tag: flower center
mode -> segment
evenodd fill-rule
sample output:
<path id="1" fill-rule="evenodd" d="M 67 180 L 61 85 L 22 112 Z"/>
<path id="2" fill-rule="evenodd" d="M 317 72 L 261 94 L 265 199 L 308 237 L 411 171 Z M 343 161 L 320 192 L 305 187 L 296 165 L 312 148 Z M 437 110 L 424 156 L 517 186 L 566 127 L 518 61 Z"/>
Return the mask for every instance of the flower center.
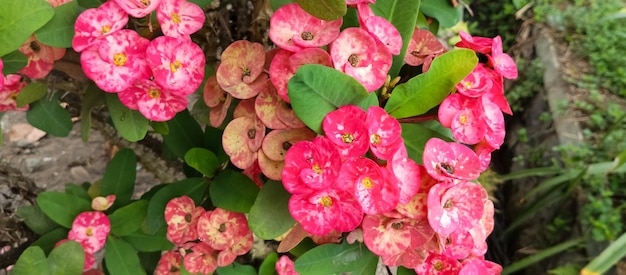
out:
<path id="1" fill-rule="evenodd" d="M 341 138 L 343 142 L 347 144 L 351 144 L 354 140 L 354 136 L 353 135 L 349 133 L 344 133 L 346 134 L 343 134 Z"/>
<path id="2" fill-rule="evenodd" d="M 333 203 L 332 198 L 331 198 L 328 196 L 323 196 L 320 201 L 320 204 L 325 207 L 329 207 L 333 205 Z"/>
<path id="3" fill-rule="evenodd" d="M 467 118 L 466 114 L 461 114 L 459 117 L 459 122 L 463 125 L 465 125 L 467 122 Z"/>
<path id="4" fill-rule="evenodd" d="M 256 130 L 254 129 L 250 129 L 247 131 L 247 135 L 249 139 L 254 139 L 256 136 Z"/>
<path id="5" fill-rule="evenodd" d="M 140 0 L 141 3 L 146 6 L 149 6 L 151 2 L 149 1 L 151 0 Z"/>
<path id="6" fill-rule="evenodd" d="M 373 187 L 373 181 L 368 177 L 366 177 L 361 180 L 362 185 L 366 188 L 369 189 Z"/>
<path id="7" fill-rule="evenodd" d="M 448 209 L 453 207 L 453 203 L 452 200 L 448 200 L 444 203 L 443 208 Z"/>
<path id="8" fill-rule="evenodd" d="M 283 142 L 282 144 L 282 148 L 285 150 L 289 150 L 291 148 L 292 144 L 286 141 L 287 142 Z"/>
<path id="9" fill-rule="evenodd" d="M 322 169 L 319 165 L 319 163 L 318 165 L 317 163 L 313 165 L 311 169 L 317 174 L 319 175 L 322 174 L 323 170 Z"/>
<path id="10" fill-rule="evenodd" d="M 91 237 L 93 234 L 93 229 L 92 227 L 88 227 L 85 232 L 86 236 Z"/>
<path id="11" fill-rule="evenodd" d="M 439 261 L 438 261 L 434 263 L 433 266 L 437 271 L 442 271 L 444 267 L 444 266 L 443 262 Z"/>
<path id="12" fill-rule="evenodd" d="M 462 82 L 465 88 L 468 89 L 472 89 L 473 87 L 473 83 L 470 81 L 464 81 Z"/>
<path id="13" fill-rule="evenodd" d="M 221 223 L 219 226 L 218 232 L 219 231 L 221 233 L 225 232 L 226 231 L 226 227 L 224 223 Z"/>
<path id="14" fill-rule="evenodd" d="M 123 53 L 118 53 L 114 55 L 113 59 L 113 63 L 117 66 L 122 66 L 126 63 L 127 59 L 126 55 Z"/>
<path id="15" fill-rule="evenodd" d="M 306 31 L 301 34 L 301 38 L 306 41 L 313 40 L 314 36 L 311 32 Z"/>
<path id="16" fill-rule="evenodd" d="M 440 166 L 443 169 L 448 173 L 451 174 L 454 172 L 454 169 L 450 164 L 446 163 L 441 163 Z"/>
<path id="17" fill-rule="evenodd" d="M 187 213 L 185 216 L 185 221 L 189 223 L 192 221 L 192 217 L 191 213 Z"/>
<path id="18" fill-rule="evenodd" d="M 111 27 L 112 26 L 106 25 L 102 27 L 100 33 L 101 31 L 101 35 L 107 34 L 109 31 L 110 33 Z"/>
<path id="19" fill-rule="evenodd" d="M 180 15 L 174 12 L 172 12 L 171 15 L 172 20 L 175 24 L 179 24 L 181 22 Z"/>
<path id="20" fill-rule="evenodd" d="M 242 68 L 242 82 L 244 78 L 248 76 L 250 76 L 251 72 L 249 68 Z"/>
<path id="21" fill-rule="evenodd" d="M 160 96 L 160 91 L 157 89 L 150 89 L 148 92 L 148 96 L 151 98 L 159 98 Z"/>
<path id="22" fill-rule="evenodd" d="M 16 101 L 18 94 L 19 93 L 11 93 L 13 94 L 9 95 L 9 99 L 14 100 L 12 101 Z"/>
<path id="23" fill-rule="evenodd" d="M 349 62 L 351 66 L 356 67 L 358 65 L 359 61 L 359 57 L 355 54 L 351 54 L 348 58 L 348 62 Z"/>
<path id="24" fill-rule="evenodd" d="M 398 230 L 402 228 L 403 227 L 403 223 L 401 222 L 395 222 L 391 224 L 391 227 Z"/>
<path id="25" fill-rule="evenodd" d="M 415 56 L 419 56 L 420 55 L 420 51 L 416 50 L 415 50 L 411 52 L 411 55 Z"/>
<path id="26" fill-rule="evenodd" d="M 381 137 L 377 134 L 371 134 L 370 137 L 370 142 L 375 145 L 377 145 L 381 143 Z"/>
<path id="27" fill-rule="evenodd" d="M 31 41 L 29 47 L 30 47 L 32 51 L 36 53 L 40 51 L 41 48 L 40 47 L 38 43 L 34 41 Z"/>
<path id="28" fill-rule="evenodd" d="M 178 60 L 174 61 L 176 62 L 170 64 L 170 68 L 171 72 L 175 73 L 178 69 L 182 67 L 182 65 L 180 61 Z"/>

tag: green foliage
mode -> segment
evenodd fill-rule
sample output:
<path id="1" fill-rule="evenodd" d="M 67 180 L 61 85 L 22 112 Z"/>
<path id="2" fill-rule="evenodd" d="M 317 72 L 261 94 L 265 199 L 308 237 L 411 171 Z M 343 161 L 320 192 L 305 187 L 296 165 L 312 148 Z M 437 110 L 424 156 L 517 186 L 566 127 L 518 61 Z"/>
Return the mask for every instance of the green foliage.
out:
<path id="1" fill-rule="evenodd" d="M 351 272 L 351 274 L 375 274 L 378 257 L 368 250 L 362 243 L 356 242 L 353 244 L 344 243 L 340 244 L 325 244 L 314 248 L 306 252 L 295 261 L 295 270 L 302 275 L 320 275 L 347 272 Z"/>
<path id="2" fill-rule="evenodd" d="M 254 203 L 258 193 L 259 189 L 253 181 L 244 174 L 229 169 L 223 171 L 212 180 L 209 189 L 211 200 L 215 206 L 234 212 L 248 213 Z"/>
<path id="3" fill-rule="evenodd" d="M 422 0 L 420 8 L 420 11 L 426 15 L 435 18 L 442 27 L 448 28 L 452 27 L 457 24 L 460 20 L 462 16 L 462 4 L 455 8 L 451 1 L 431 0 Z"/>
<path id="4" fill-rule="evenodd" d="M 100 195 L 104 196 L 113 194 L 117 196 L 112 207 L 114 209 L 125 205 L 129 203 L 133 194 L 135 185 L 137 161 L 133 150 L 129 149 L 122 149 L 116 153 L 112 160 L 108 164 L 104 172 L 101 188 Z"/>
<path id="5" fill-rule="evenodd" d="M 184 159 L 187 164 L 203 174 L 205 176 L 211 178 L 215 175 L 215 172 L 220 165 L 217 158 L 214 153 L 207 149 L 201 148 L 192 148 L 185 154 Z"/>
<path id="6" fill-rule="evenodd" d="M 266 240 L 273 239 L 285 233 L 295 224 L 295 220 L 290 216 L 288 208 L 288 203 L 290 195 L 284 188 L 281 182 L 269 181 L 263 187 L 260 191 L 252 207 L 248 218 L 250 229 L 260 238 Z"/>
<path id="7" fill-rule="evenodd" d="M 74 36 L 74 29 L 73 25 L 81 11 L 80 7 L 76 1 L 72 1 L 56 7 L 54 17 L 45 25 L 35 32 L 35 37 L 44 44 L 55 47 L 66 48 L 72 48 L 72 40 Z"/>
<path id="8" fill-rule="evenodd" d="M 28 38 L 34 32 L 46 24 L 54 15 L 54 11 L 48 3 L 44 0 L 24 0 L 22 1 L 4 1 L 0 7 L 0 56 L 3 56 L 18 49 Z"/>
<path id="9" fill-rule="evenodd" d="M 513 112 L 515 113 L 524 111 L 524 106 L 526 106 L 529 100 L 539 93 L 543 88 L 543 75 L 544 71 L 540 59 L 534 59 L 529 61 L 524 59 L 518 59 L 516 64 L 520 73 L 518 77 L 511 87 L 507 91 L 505 95 L 510 105 Z"/>
<path id="10" fill-rule="evenodd" d="M 117 239 L 113 237 L 108 237 L 105 247 L 105 253 L 104 260 L 107 270 L 112 274 L 138 274 L 136 275 L 146 274 L 145 270 L 142 267 L 136 250 L 128 243 L 121 239 Z"/>
<path id="11" fill-rule="evenodd" d="M 91 210 L 91 202 L 79 197 L 59 192 L 49 191 L 47 192 L 43 192 L 38 195 L 36 201 L 41 210 L 52 220 L 58 224 L 67 228 L 71 228 L 74 218 L 82 212 Z"/>
<path id="12" fill-rule="evenodd" d="M 294 0 L 301 8 L 310 14 L 320 19 L 330 21 L 339 19 L 345 15 L 347 11 L 347 7 L 344 0 Z"/>
<path id="13" fill-rule="evenodd" d="M 148 201 L 144 200 L 139 200 L 118 209 L 108 216 L 111 224 L 111 233 L 117 236 L 126 236 L 130 234 L 139 230 L 146 217 L 147 213 Z"/>
<path id="14" fill-rule="evenodd" d="M 105 99 L 114 125 L 121 136 L 129 141 L 138 141 L 144 138 L 147 133 L 149 121 L 137 110 L 131 110 L 121 103 L 116 93 L 106 93 Z"/>
<path id="15" fill-rule="evenodd" d="M 24 54 L 18 51 L 14 51 L 9 53 L 2 57 L 3 67 L 2 72 L 5 76 L 9 74 L 14 74 L 27 65 L 28 59 Z"/>
<path id="16" fill-rule="evenodd" d="M 49 268 L 47 263 L 45 254 L 41 248 L 37 246 L 30 246 L 21 254 L 12 271 L 12 274 L 17 275 L 44 274 L 49 274 Z"/>
<path id="17" fill-rule="evenodd" d="M 59 137 L 64 137 L 68 136 L 73 127 L 73 123 L 67 110 L 66 110 L 60 106 L 59 98 L 59 94 L 55 93 L 50 99 L 41 99 L 31 104 L 29 109 L 26 114 L 26 118 L 31 125 L 44 131 L 51 135 Z"/>

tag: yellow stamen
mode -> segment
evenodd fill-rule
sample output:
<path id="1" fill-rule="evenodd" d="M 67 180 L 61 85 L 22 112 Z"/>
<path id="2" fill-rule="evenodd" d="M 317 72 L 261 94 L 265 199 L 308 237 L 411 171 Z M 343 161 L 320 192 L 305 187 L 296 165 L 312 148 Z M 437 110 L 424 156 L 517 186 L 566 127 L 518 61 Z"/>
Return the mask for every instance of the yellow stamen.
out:
<path id="1" fill-rule="evenodd" d="M 114 64 L 118 66 L 122 66 L 126 63 L 127 59 L 126 55 L 123 53 L 116 53 L 113 58 Z"/>
<path id="2" fill-rule="evenodd" d="M 93 231 L 92 227 L 88 227 L 85 232 L 86 236 L 90 236 L 89 237 L 93 235 Z"/>
<path id="3" fill-rule="evenodd" d="M 100 32 L 101 32 L 101 35 L 107 34 L 109 31 L 110 33 L 111 27 L 112 26 L 106 25 L 103 27 L 102 28 Z"/>
<path id="4" fill-rule="evenodd" d="M 372 188 L 374 184 L 372 180 L 368 177 L 364 177 L 366 178 L 363 178 L 361 182 L 364 187 L 368 189 Z"/>
<path id="5" fill-rule="evenodd" d="M 377 134 L 374 134 L 370 135 L 370 142 L 375 145 L 377 145 L 381 143 L 381 137 Z"/>
<path id="6" fill-rule="evenodd" d="M 179 24 L 181 22 L 180 15 L 174 12 L 172 12 L 171 15 L 172 20 L 175 24 Z"/>
<path id="7" fill-rule="evenodd" d="M 146 6 L 148 6 L 152 3 L 148 0 L 140 0 L 141 3 Z"/>
<path id="8" fill-rule="evenodd" d="M 448 200 L 444 203 L 443 208 L 447 208 L 445 209 L 453 207 L 453 202 L 450 200 Z"/>
<path id="9" fill-rule="evenodd" d="M 439 271 L 443 270 L 444 266 L 443 262 L 439 261 L 438 260 L 435 264 L 434 262 L 433 268 L 434 266 L 435 270 Z"/>
<path id="10" fill-rule="evenodd" d="M 354 140 L 354 136 L 352 134 L 348 133 L 344 134 L 343 134 L 341 138 L 343 142 L 347 144 L 351 144 Z"/>
<path id="11" fill-rule="evenodd" d="M 171 72 L 175 73 L 178 69 L 182 67 L 182 65 L 180 61 L 178 60 L 174 61 L 176 62 L 170 64 L 170 68 Z"/>
<path id="12" fill-rule="evenodd" d="M 320 201 L 320 204 L 325 207 L 329 207 L 333 205 L 333 203 L 332 198 L 331 198 L 328 196 L 323 196 Z"/>
<path id="13" fill-rule="evenodd" d="M 150 89 L 148 92 L 149 97 L 152 98 L 160 98 L 160 91 L 157 89 Z"/>
<path id="14" fill-rule="evenodd" d="M 465 114 L 461 114 L 459 117 L 459 122 L 464 125 L 467 123 L 467 116 Z"/>
<path id="15" fill-rule="evenodd" d="M 469 81 L 464 81 L 462 82 L 465 88 L 468 89 L 472 89 L 473 87 L 473 83 Z"/>
<path id="16" fill-rule="evenodd" d="M 313 165 L 312 170 L 319 175 L 320 173 L 321 175 L 323 171 L 321 167 L 317 164 L 317 163 Z"/>

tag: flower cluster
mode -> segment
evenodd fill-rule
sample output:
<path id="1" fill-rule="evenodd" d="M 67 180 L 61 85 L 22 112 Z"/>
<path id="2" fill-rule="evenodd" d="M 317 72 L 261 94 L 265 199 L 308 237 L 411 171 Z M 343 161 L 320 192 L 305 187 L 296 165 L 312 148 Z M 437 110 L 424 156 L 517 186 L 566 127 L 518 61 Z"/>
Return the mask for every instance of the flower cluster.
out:
<path id="1" fill-rule="evenodd" d="M 215 271 L 218 266 L 222 267 L 232 264 L 237 256 L 245 254 L 251 249 L 253 242 L 253 237 L 248 225 L 246 217 L 242 214 L 233 212 L 218 208 L 207 211 L 200 206 L 196 207 L 193 200 L 186 196 L 171 199 L 165 207 L 165 219 L 168 226 L 167 231 L 167 239 L 176 245 L 176 249 L 163 254 L 157 266 L 155 274 L 171 274 L 171 272 L 180 270 L 181 259 L 187 271 L 194 273 L 209 274 Z"/>
<path id="2" fill-rule="evenodd" d="M 195 91 L 200 85 L 204 76 L 205 57 L 200 47 L 191 41 L 190 35 L 201 28 L 205 19 L 202 9 L 197 5 L 184 0 L 140 1 L 130 1 L 118 0 L 106 2 L 97 8 L 88 9 L 79 15 L 75 24 L 75 35 L 72 41 L 73 49 L 81 53 L 81 64 L 87 76 L 95 82 L 98 87 L 107 92 L 117 93 L 121 102 L 132 110 L 139 110 L 146 118 L 156 121 L 167 121 L 187 107 L 187 96 Z M 151 40 L 141 37 L 135 30 L 123 29 L 129 21 L 129 16 L 138 17 L 146 16 L 155 10 L 164 35 Z"/>

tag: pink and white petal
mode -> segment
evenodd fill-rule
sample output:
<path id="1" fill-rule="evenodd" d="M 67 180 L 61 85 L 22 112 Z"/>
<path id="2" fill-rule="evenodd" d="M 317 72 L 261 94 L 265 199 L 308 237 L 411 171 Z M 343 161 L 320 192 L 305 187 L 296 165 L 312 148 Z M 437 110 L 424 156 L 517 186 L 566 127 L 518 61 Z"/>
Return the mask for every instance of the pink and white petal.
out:
<path id="1" fill-rule="evenodd" d="M 256 134 L 256 130 L 254 127 L 254 119 L 247 117 L 241 117 L 231 120 L 224 130 L 222 137 L 222 144 L 225 151 L 230 157 L 231 162 L 237 167 L 241 169 L 244 169 L 252 165 L 256 157 L 256 152 L 251 150 L 248 145 L 248 141 L 250 137 L 254 138 L 254 136 L 248 136 L 248 132 Z"/>
<path id="2" fill-rule="evenodd" d="M 311 141 L 317 134 L 308 128 L 302 127 L 304 128 L 290 128 L 270 131 L 263 140 L 262 145 L 262 149 L 268 158 L 275 161 L 284 161 L 287 151 L 291 146 L 300 141 Z"/>
<path id="3" fill-rule="evenodd" d="M 214 75 L 207 78 L 203 91 L 203 98 L 206 105 L 211 108 L 215 107 L 222 103 L 226 100 L 227 94 L 226 92 L 222 90 L 217 81 L 216 77 Z"/>
<path id="4" fill-rule="evenodd" d="M 218 128 L 222 125 L 225 119 L 232 101 L 232 97 L 230 94 L 226 94 L 226 98 L 224 102 L 220 102 L 217 106 L 211 107 L 209 114 L 209 120 L 212 127 Z"/>
<path id="5" fill-rule="evenodd" d="M 289 210 L 292 216 L 302 227 L 307 233 L 314 235 L 323 235 L 329 233 L 334 230 L 335 225 L 333 223 L 336 219 L 336 206 L 337 198 L 325 191 L 323 191 L 316 193 L 308 194 L 292 195 L 289 201 Z"/>
<path id="6" fill-rule="evenodd" d="M 288 82 L 294 74 L 294 72 L 291 67 L 289 63 L 289 57 L 294 53 L 289 51 L 280 49 L 276 54 L 272 60 L 269 69 L 269 76 L 270 80 L 276 89 L 278 94 L 284 101 L 289 102 L 288 91 Z"/>
<path id="7" fill-rule="evenodd" d="M 336 69 L 346 73 L 347 68 L 363 67 L 367 67 L 374 61 L 374 56 L 377 52 L 376 40 L 366 31 L 362 29 L 353 27 L 344 29 L 330 46 L 330 53 L 333 65 Z"/>
<path id="8" fill-rule="evenodd" d="M 140 112 L 147 118 L 154 121 L 167 121 L 171 119 L 179 112 L 183 110 L 187 107 L 188 102 L 186 97 L 174 94 L 168 90 L 162 89 L 157 94 L 156 90 L 151 90 L 145 91 L 143 96 L 139 100 L 137 105 Z"/>
<path id="9" fill-rule="evenodd" d="M 307 47 L 318 47 L 326 45 L 333 41 L 337 36 L 340 27 L 342 23 L 341 19 L 333 21 L 326 21 L 318 19 L 309 14 L 300 8 L 299 4 L 293 3 L 283 6 L 275 11 L 270 20 L 270 24 L 269 37 L 275 44 L 281 48 L 289 51 L 296 52 Z"/>
<path id="10" fill-rule="evenodd" d="M 145 0 L 141 1 L 131 0 L 112 0 L 115 2 L 127 13 L 132 16 L 138 18 L 144 17 L 154 11 L 160 4 L 161 0 Z"/>
<path id="11" fill-rule="evenodd" d="M 378 16 L 371 16 L 364 20 L 365 24 L 363 26 L 366 30 L 376 38 L 384 45 L 386 46 L 389 51 L 392 55 L 399 55 L 402 47 L 402 39 L 398 30 L 389 21 L 382 17 Z"/>
<path id="12" fill-rule="evenodd" d="M 127 13 L 118 5 L 113 1 L 107 1 L 97 8 L 88 9 L 81 13 L 76 20 L 74 27 L 75 34 L 72 40 L 72 47 L 76 52 L 81 52 L 88 47 L 98 42 L 100 37 L 104 36 L 122 29 L 127 24 L 129 19 Z"/>
<path id="13" fill-rule="evenodd" d="M 299 67 L 306 64 L 320 64 L 325 66 L 332 67 L 332 61 L 330 56 L 328 52 L 320 48 L 307 48 L 293 54 L 289 56 L 288 62 L 292 72 L 296 72 Z"/>
<path id="14" fill-rule="evenodd" d="M 372 92 L 380 88 L 384 83 L 390 68 L 391 67 L 392 57 L 386 46 L 377 41 L 376 50 L 372 58 L 373 58 L 372 62 L 368 65 L 364 67 L 354 67 L 348 64 L 344 68 L 345 73 L 353 77 L 363 85 L 368 92 Z"/>
<path id="15" fill-rule="evenodd" d="M 277 114 L 279 106 L 282 104 L 281 100 L 273 86 L 268 82 L 267 88 L 259 93 L 255 100 L 255 111 L 257 116 L 263 123 L 267 128 L 274 129 L 284 129 L 288 127 L 286 124 L 281 121 Z"/>
<path id="16" fill-rule="evenodd" d="M 81 64 L 86 76 L 93 80 L 99 88 L 106 92 L 116 93 L 128 89 L 132 83 L 136 80 L 136 71 L 129 67 L 115 65 L 103 60 L 97 50 L 92 47 L 82 52 L 81 57 Z"/>
<path id="17" fill-rule="evenodd" d="M 205 20 L 205 16 L 203 10 L 196 4 L 183 0 L 179 1 L 173 0 L 162 0 L 161 4 L 158 6 L 156 15 L 164 35 L 181 38 L 188 38 L 189 35 L 199 30 L 202 26 Z"/>
<path id="18" fill-rule="evenodd" d="M 402 226 L 404 220 L 400 219 L 394 219 L 381 215 L 364 215 L 362 226 L 363 234 L 363 238 L 366 245 L 373 253 L 380 256 L 391 255 L 396 255 L 405 251 L 411 243 L 411 237 L 410 233 L 405 226 Z"/>
<path id="19" fill-rule="evenodd" d="M 388 163 L 387 167 L 396 178 L 399 191 L 399 202 L 405 204 L 409 203 L 419 190 L 420 186 L 420 169 L 417 163 L 404 154 L 402 152 L 406 152 L 406 148 L 403 146 L 395 152 L 392 158 Z"/>

